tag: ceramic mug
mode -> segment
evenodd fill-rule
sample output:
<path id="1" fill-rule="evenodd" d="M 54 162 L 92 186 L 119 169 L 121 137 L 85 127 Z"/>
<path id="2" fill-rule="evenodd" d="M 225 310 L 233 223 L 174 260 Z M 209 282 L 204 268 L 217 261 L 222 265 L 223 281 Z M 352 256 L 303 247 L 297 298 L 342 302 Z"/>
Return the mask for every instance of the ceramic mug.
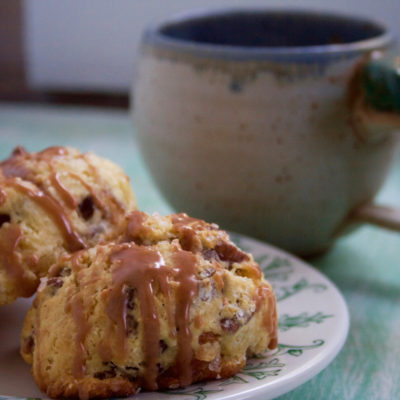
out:
<path id="1" fill-rule="evenodd" d="M 400 126 L 400 59 L 386 53 L 392 39 L 385 25 L 365 19 L 334 14 L 291 10 L 228 9 L 188 13 L 151 26 L 143 35 L 138 66 L 133 88 L 134 118 L 143 155 L 159 188 L 175 209 L 219 224 L 222 228 L 244 233 L 267 241 L 301 255 L 309 255 L 327 249 L 340 232 L 344 231 L 355 220 L 373 222 L 400 230 L 400 214 L 395 210 L 377 206 L 371 203 L 387 174 L 398 138 L 394 133 Z"/>

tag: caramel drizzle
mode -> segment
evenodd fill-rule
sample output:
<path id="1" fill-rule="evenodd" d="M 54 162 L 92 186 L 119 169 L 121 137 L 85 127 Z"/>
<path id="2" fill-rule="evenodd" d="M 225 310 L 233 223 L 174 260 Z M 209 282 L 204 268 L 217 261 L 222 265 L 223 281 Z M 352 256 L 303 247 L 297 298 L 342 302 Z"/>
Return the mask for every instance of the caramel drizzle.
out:
<path id="1" fill-rule="evenodd" d="M 66 305 L 66 312 L 71 312 L 74 320 L 77 327 L 77 332 L 75 338 L 75 343 L 76 351 L 74 356 L 72 369 L 73 375 L 76 379 L 80 379 L 84 377 L 86 370 L 86 352 L 84 344 L 87 335 L 89 331 L 89 326 L 86 319 L 84 312 L 84 305 L 82 297 L 78 291 L 73 297 Z"/>
<path id="2" fill-rule="evenodd" d="M 106 310 L 109 317 L 117 326 L 117 340 L 119 356 L 123 355 L 126 351 L 127 346 L 126 339 L 126 297 L 124 293 L 125 285 L 135 289 L 138 296 L 143 323 L 143 349 L 146 368 L 144 376 L 144 386 L 150 390 L 158 389 L 157 380 L 158 371 L 157 364 L 160 352 L 159 346 L 160 334 L 160 328 L 154 296 L 154 286 L 158 286 L 159 290 L 168 298 L 169 292 L 168 277 L 171 271 L 164 264 L 164 260 L 158 251 L 131 244 L 119 249 L 111 254 L 110 259 L 113 264 L 113 287 Z M 104 351 L 104 342 L 103 349 L 100 353 L 101 356 L 109 356 L 111 351 Z"/>
<path id="3" fill-rule="evenodd" d="M 196 232 L 200 231 L 209 230 L 213 230 L 218 229 L 218 226 L 214 224 L 209 224 L 202 220 L 190 217 L 184 213 L 180 213 L 171 215 L 171 219 L 174 229 L 177 233 L 179 237 L 179 241 L 183 249 L 188 251 L 195 252 L 200 251 L 202 246 L 201 241 Z"/>
<path id="4" fill-rule="evenodd" d="M 45 149 L 39 152 L 30 154 L 24 149 L 23 148 L 24 152 L 23 155 L 25 156 L 29 155 L 34 158 L 38 160 L 46 160 L 51 159 L 55 157 L 65 155 L 69 153 L 68 149 L 66 147 L 58 146 L 53 146 Z"/>
<path id="5" fill-rule="evenodd" d="M 5 178 L 16 177 L 20 177 L 26 180 L 33 180 L 33 174 L 30 170 L 25 167 L 24 163 L 24 159 L 21 160 L 20 153 L 14 150 L 13 155 L 6 160 L 0 163 L 0 168 L 2 173 Z"/>
<path id="6" fill-rule="evenodd" d="M 127 350 L 126 334 L 127 326 L 126 318 L 127 312 L 127 300 L 125 294 L 123 285 L 119 285 L 118 287 L 113 288 L 108 302 L 106 306 L 106 312 L 109 318 L 115 323 L 117 328 L 116 337 L 117 357 L 123 359 Z M 103 361 L 111 361 L 113 357 L 113 353 L 110 345 L 111 345 L 112 330 L 110 326 L 104 339 L 100 344 L 99 349 L 99 354 Z"/>
<path id="7" fill-rule="evenodd" d="M 78 205 L 77 201 L 74 197 L 61 182 L 60 179 L 60 173 L 56 172 L 52 174 L 51 173 L 50 179 L 52 184 L 68 208 L 72 209 L 76 209 Z"/>
<path id="8" fill-rule="evenodd" d="M 25 156 L 29 155 L 28 151 L 22 146 L 17 146 L 13 149 L 11 157 L 21 156 Z"/>
<path id="9" fill-rule="evenodd" d="M 94 280 L 85 281 L 84 276 L 81 276 L 81 272 L 85 270 L 86 266 L 82 261 L 81 258 L 85 253 L 83 251 L 79 251 L 66 258 L 70 263 L 72 271 L 77 277 L 77 281 L 78 287 L 72 296 L 68 296 L 65 308 L 65 312 L 70 312 L 77 328 L 77 331 L 75 337 L 75 351 L 72 368 L 73 375 L 76 379 L 80 379 L 84 377 L 86 370 L 86 356 L 85 341 L 90 329 L 87 319 L 84 313 L 84 301 L 81 290 L 79 286 L 87 286 L 94 282 Z M 61 261 L 57 266 L 53 266 L 50 270 L 50 276 L 58 274 L 64 263 Z"/>
<path id="10" fill-rule="evenodd" d="M 33 302 L 33 306 L 36 310 L 35 321 L 35 328 L 34 332 L 36 347 L 41 341 L 40 337 L 41 335 L 41 327 L 40 306 L 39 297 L 41 294 L 42 283 L 38 289 L 36 296 Z M 32 365 L 32 372 L 35 379 L 39 386 L 42 385 L 43 380 L 42 376 L 41 365 L 41 353 L 37 347 L 33 352 L 33 357 L 34 359 Z"/>
<path id="11" fill-rule="evenodd" d="M 118 357 L 124 358 L 127 350 L 126 333 L 126 297 L 124 289 L 128 286 L 135 289 L 138 297 L 143 324 L 143 349 L 146 368 L 143 379 L 145 388 L 152 390 L 157 390 L 158 363 L 160 354 L 159 344 L 160 336 L 160 330 L 158 314 L 154 298 L 154 291 L 157 287 L 167 299 L 167 303 L 171 303 L 169 281 L 172 274 L 178 285 L 176 293 L 175 325 L 178 331 L 177 336 L 178 349 L 176 361 L 180 384 L 187 385 L 192 382 L 192 372 L 191 363 L 193 356 L 193 351 L 191 345 L 190 318 L 190 308 L 194 298 L 197 294 L 196 266 L 197 260 L 196 256 L 189 252 L 180 250 L 173 254 L 173 268 L 167 268 L 164 264 L 161 254 L 155 250 L 130 243 L 118 246 L 117 250 L 110 255 L 110 260 L 113 264 L 113 285 L 106 308 L 107 315 L 117 328 L 116 340 Z M 112 353 L 109 340 L 112 333 L 109 328 L 99 348 L 99 353 L 104 361 L 111 361 Z"/>
<path id="12" fill-rule="evenodd" d="M 13 151 L 10 157 L 4 161 L 0 163 L 0 167 L 5 177 L 17 177 L 34 182 L 34 174 L 31 170 L 26 168 L 24 164 L 24 160 L 47 161 L 54 157 L 63 155 L 68 154 L 68 149 L 61 147 L 50 147 L 40 152 L 36 153 L 28 153 L 24 147 L 17 146 Z"/>
<path id="13" fill-rule="evenodd" d="M 134 210 L 134 211 L 130 213 L 128 217 L 127 234 L 128 238 L 129 238 L 135 241 L 135 240 L 139 240 L 141 235 L 145 234 L 148 230 L 148 229 L 144 224 L 144 223 L 146 219 L 146 215 L 145 213 L 138 210 Z"/>
<path id="14" fill-rule="evenodd" d="M 35 192 L 31 189 L 23 185 L 14 179 L 8 179 L 7 182 L 10 186 L 23 193 L 45 210 L 48 212 L 62 233 L 66 242 L 67 242 L 70 251 L 76 251 L 85 248 L 85 244 L 78 234 L 73 228 L 59 203 L 55 200 L 43 192 L 39 190 Z"/>
<path id="15" fill-rule="evenodd" d="M 194 251 L 198 250 L 198 240 L 196 234 L 196 229 L 204 229 L 205 225 L 204 221 L 199 220 L 191 217 L 183 213 L 175 214 L 170 217 L 172 221 L 174 229 L 178 232 L 180 244 L 184 250 Z"/>
<path id="16" fill-rule="evenodd" d="M 97 194 L 91 185 L 86 182 L 83 178 L 78 175 L 74 173 L 70 173 L 70 175 L 79 181 L 86 189 L 90 194 L 95 204 L 102 212 L 105 217 L 108 218 L 110 217 L 106 206 L 102 200 Z"/>
<path id="17" fill-rule="evenodd" d="M 123 204 L 115 197 L 111 191 L 107 190 L 102 190 L 101 193 L 104 197 L 108 199 L 108 204 L 109 208 L 114 207 L 112 208 L 117 209 L 117 214 L 121 214 L 125 213 L 125 208 Z M 98 182 L 103 186 L 107 186 L 103 184 L 103 180 L 97 169 L 90 161 L 88 154 L 83 154 L 81 157 L 85 160 L 88 166 L 91 170 L 97 182 Z M 111 213 L 111 218 L 113 222 L 117 222 L 114 213 Z"/>
<path id="18" fill-rule="evenodd" d="M 16 224 L 10 223 L 4 225 L 1 230 L 0 241 L 0 265 L 4 266 L 7 273 L 16 284 L 18 291 L 21 296 L 28 297 L 33 294 L 38 280 L 31 280 L 26 277 L 24 269 L 18 254 L 16 251 L 19 243 L 23 236 L 22 229 Z"/>
<path id="19" fill-rule="evenodd" d="M 68 154 L 68 149 L 58 146 L 50 147 L 38 153 L 29 153 L 22 147 L 18 146 L 14 150 L 11 156 L 0 164 L 0 168 L 2 171 L 4 176 L 8 178 L 13 177 L 18 177 L 31 182 L 37 186 L 39 186 L 34 177 L 34 172 L 26 168 L 24 164 L 25 160 L 33 160 L 37 162 L 44 161 L 51 162 L 54 157 L 60 156 Z M 77 202 L 60 181 L 60 173 L 54 173 L 50 176 L 50 180 L 58 193 L 59 193 L 63 200 L 69 208 L 76 208 Z"/>
<path id="20" fill-rule="evenodd" d="M 193 298 L 197 295 L 198 284 L 196 278 L 196 270 L 197 260 L 195 255 L 190 252 L 181 250 L 173 255 L 173 261 L 177 272 L 176 279 L 179 283 L 176 295 L 176 309 L 175 320 L 178 331 L 178 335 L 177 339 L 178 343 L 177 366 L 178 367 L 179 379 L 181 386 L 188 386 L 192 381 L 192 374 L 191 361 L 193 357 L 193 351 L 191 346 L 190 317 L 190 307 L 193 302 Z"/>
<path id="21" fill-rule="evenodd" d="M 7 195 L 4 189 L 0 187 L 0 206 L 4 204 L 7 198 Z"/>
<path id="22" fill-rule="evenodd" d="M 11 156 L 0 164 L 0 170 L 2 175 L 6 178 L 13 178 L 18 177 L 31 182 L 39 189 L 40 184 L 36 181 L 34 171 L 25 167 L 25 160 L 42 161 L 46 161 L 50 162 L 56 157 L 65 155 L 69 153 L 69 149 L 61 146 L 54 146 L 37 153 L 29 153 L 22 147 L 16 147 Z M 19 185 L 22 190 L 49 212 L 61 231 L 69 247 L 70 251 L 78 250 L 86 247 L 84 242 L 73 228 L 59 202 L 43 189 L 32 197 L 33 191 Z M 111 192 L 107 190 L 103 190 L 97 195 L 92 187 L 78 175 L 70 173 L 83 184 L 90 193 L 96 206 L 102 211 L 103 215 L 113 223 L 118 223 L 118 215 L 121 215 L 125 210 L 124 206 L 115 198 Z M 54 172 L 50 177 L 50 181 L 68 208 L 73 209 L 77 208 L 77 201 L 60 181 L 60 175 Z M 85 161 L 97 180 L 101 183 L 101 177 L 96 168 L 90 162 L 86 154 L 80 155 Z M 107 206 L 102 199 L 102 196 L 109 200 Z M 118 209 L 117 214 L 109 211 L 113 209 Z"/>
<path id="23" fill-rule="evenodd" d="M 19 183 L 17 180 L 12 178 L 18 177 L 31 182 L 38 187 L 32 171 L 26 169 L 23 163 L 26 159 L 30 159 L 39 161 L 50 160 L 57 156 L 68 154 L 68 149 L 61 147 L 51 147 L 37 153 L 29 154 L 23 147 L 16 147 L 10 158 L 0 164 L 0 168 L 4 176 L 11 179 L 7 179 L 6 183 L 28 196 L 41 207 L 48 212 L 62 233 L 70 251 L 74 251 L 87 247 L 73 227 L 65 214 L 61 205 L 53 198 L 48 194 L 40 190 L 36 192 Z M 52 178 L 53 183 L 58 191 L 62 191 L 62 196 L 64 199 L 70 195 L 58 180 L 57 175 Z M 69 198 L 67 202 L 72 201 Z"/>
<path id="24" fill-rule="evenodd" d="M 179 214 L 174 214 L 171 216 L 172 222 L 175 228 L 178 230 L 184 227 L 189 227 L 195 230 L 214 229 L 214 225 L 208 224 L 205 221 L 195 218 L 189 216 L 185 213 L 177 213 Z"/>
<path id="25" fill-rule="evenodd" d="M 278 341 L 277 328 L 278 320 L 277 322 L 276 299 L 273 290 L 265 284 L 257 288 L 256 303 L 256 312 L 260 310 L 262 306 L 266 303 L 265 308 L 263 315 L 263 324 L 265 328 L 269 335 L 269 341 L 268 348 L 273 349 L 277 347 Z"/>

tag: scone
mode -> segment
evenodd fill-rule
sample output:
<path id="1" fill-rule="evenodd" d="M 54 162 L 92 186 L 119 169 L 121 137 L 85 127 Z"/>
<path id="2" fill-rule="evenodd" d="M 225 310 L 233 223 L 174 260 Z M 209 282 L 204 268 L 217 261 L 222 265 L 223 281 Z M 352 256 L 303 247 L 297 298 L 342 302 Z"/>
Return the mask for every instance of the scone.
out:
<path id="1" fill-rule="evenodd" d="M 0 305 L 10 303 L 20 296 L 28 297 L 33 294 L 39 283 L 39 279 L 62 254 L 69 253 L 112 239 L 119 234 L 127 212 L 136 209 L 136 202 L 127 177 L 115 164 L 90 153 L 82 154 L 75 149 L 62 147 L 53 147 L 38 153 L 28 153 L 22 148 L 16 148 L 10 157 L 0 164 Z"/>
<path id="2" fill-rule="evenodd" d="M 199 380 L 226 378 L 240 371 L 246 363 L 246 358 L 277 346 L 277 313 L 274 293 L 251 255 L 239 250 L 229 239 L 228 235 L 215 226 L 182 214 L 160 217 L 134 211 L 130 217 L 128 232 L 122 242 L 97 246 L 66 257 L 52 267 L 47 278 L 43 278 L 33 305 L 25 319 L 21 340 L 21 354 L 32 367 L 33 375 L 40 389 L 51 397 L 69 398 L 74 397 L 87 398 L 127 396 L 135 393 L 142 388 L 148 390 L 183 387 Z"/>

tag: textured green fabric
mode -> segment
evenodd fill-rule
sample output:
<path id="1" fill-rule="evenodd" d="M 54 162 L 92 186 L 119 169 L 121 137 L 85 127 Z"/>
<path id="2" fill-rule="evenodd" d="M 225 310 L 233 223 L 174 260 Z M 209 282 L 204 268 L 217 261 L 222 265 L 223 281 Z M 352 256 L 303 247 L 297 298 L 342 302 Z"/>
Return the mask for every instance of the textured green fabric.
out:
<path id="1" fill-rule="evenodd" d="M 339 356 L 322 372 L 312 380 L 280 398 L 281 400 L 306 399 L 400 399 L 400 234 L 365 225 L 357 231 L 339 240 L 329 253 L 309 261 L 329 277 L 339 288 L 345 296 L 351 314 L 351 326 L 348 340 Z M 162 215 L 171 212 L 172 208 L 167 205 L 155 187 L 144 166 L 135 142 L 131 121 L 128 115 L 122 112 L 103 112 L 70 108 L 39 108 L 4 105 L 0 107 L 0 158 L 5 158 L 18 143 L 31 151 L 38 150 L 51 145 L 72 145 L 84 151 L 91 150 L 120 164 L 130 176 L 140 208 L 148 212 L 159 211 Z M 385 203 L 400 206 L 400 157 L 397 157 L 391 174 L 380 194 L 378 200 Z"/>

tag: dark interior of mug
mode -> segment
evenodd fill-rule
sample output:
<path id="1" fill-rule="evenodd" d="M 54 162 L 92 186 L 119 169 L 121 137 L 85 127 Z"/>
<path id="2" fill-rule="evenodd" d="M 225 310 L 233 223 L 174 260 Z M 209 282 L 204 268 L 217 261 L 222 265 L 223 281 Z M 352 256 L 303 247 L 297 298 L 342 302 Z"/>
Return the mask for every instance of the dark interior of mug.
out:
<path id="1" fill-rule="evenodd" d="M 165 25 L 160 29 L 160 33 L 173 39 L 198 43 L 247 47 L 293 47 L 314 46 L 351 43 L 369 39 L 385 34 L 385 29 L 378 24 L 370 21 L 356 18 L 320 13 L 310 13 L 302 11 L 232 11 L 223 13 L 201 15 L 182 19 Z"/>

